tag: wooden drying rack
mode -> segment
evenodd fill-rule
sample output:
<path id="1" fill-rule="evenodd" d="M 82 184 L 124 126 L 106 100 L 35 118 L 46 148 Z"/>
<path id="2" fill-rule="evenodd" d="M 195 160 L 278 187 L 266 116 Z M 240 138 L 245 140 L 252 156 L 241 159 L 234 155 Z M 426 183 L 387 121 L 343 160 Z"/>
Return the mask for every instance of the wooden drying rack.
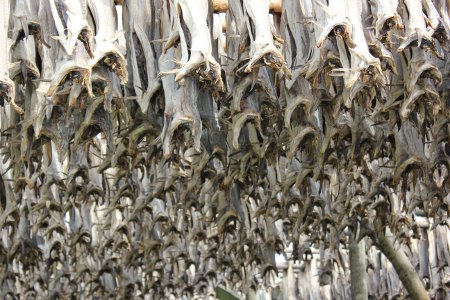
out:
<path id="1" fill-rule="evenodd" d="M 212 0 L 214 7 L 214 11 L 218 13 L 222 12 L 226 12 L 228 9 L 228 0 Z M 281 12 L 281 8 L 282 0 L 270 0 L 270 12 L 275 13 L 279 13 Z M 116 5 L 122 5 L 126 1 L 124 0 L 115 0 Z M 253 0 L 256 1 L 258 0 Z"/>

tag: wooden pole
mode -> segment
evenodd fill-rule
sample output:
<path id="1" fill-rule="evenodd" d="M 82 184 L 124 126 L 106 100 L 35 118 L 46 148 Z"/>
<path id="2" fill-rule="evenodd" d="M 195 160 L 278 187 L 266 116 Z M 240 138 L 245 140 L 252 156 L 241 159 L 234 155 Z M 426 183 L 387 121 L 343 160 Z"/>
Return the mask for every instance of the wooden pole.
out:
<path id="1" fill-rule="evenodd" d="M 228 0 L 213 0 L 212 3 L 213 1 L 214 12 L 226 12 L 228 9 Z"/>
<path id="2" fill-rule="evenodd" d="M 270 11 L 274 13 L 281 13 L 282 5 L 282 0 L 270 0 Z"/>
<path id="3" fill-rule="evenodd" d="M 214 11 L 217 13 L 220 12 L 226 12 L 228 9 L 228 0 L 213 0 Z M 274 13 L 281 13 L 282 0 L 270 0 L 270 11 Z"/>
<path id="4" fill-rule="evenodd" d="M 226 12 L 228 9 L 228 0 L 213 0 L 214 12 L 218 13 L 222 12 Z M 275 13 L 281 13 L 282 1 L 283 0 L 270 0 L 270 12 Z M 122 5 L 126 1 L 124 0 L 114 0 L 115 4 L 118 5 Z"/>

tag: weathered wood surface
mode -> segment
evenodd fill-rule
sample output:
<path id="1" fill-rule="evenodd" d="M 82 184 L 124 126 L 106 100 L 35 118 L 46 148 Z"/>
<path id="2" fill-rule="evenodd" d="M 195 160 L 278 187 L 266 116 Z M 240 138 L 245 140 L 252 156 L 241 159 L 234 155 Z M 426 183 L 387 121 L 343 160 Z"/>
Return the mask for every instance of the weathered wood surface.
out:
<path id="1" fill-rule="evenodd" d="M 228 0 L 212 0 L 213 5 L 214 9 L 214 12 L 225 12 L 229 9 L 229 5 Z M 269 1 L 270 5 L 270 11 L 276 13 L 280 13 L 282 8 L 282 0 L 271 0 Z M 254 2 L 257 3 L 259 2 Z"/>
<path id="2" fill-rule="evenodd" d="M 225 12 L 227 11 L 229 7 L 228 0 L 212 0 L 214 11 L 215 12 Z M 271 11 L 278 13 L 282 12 L 281 11 L 282 4 L 282 0 L 270 0 L 270 7 Z M 125 2 L 125 0 L 115 0 L 115 3 L 119 5 L 123 5 Z"/>
<path id="3" fill-rule="evenodd" d="M 387 298 L 448 299 L 450 292 L 449 170 L 450 166 L 449 2 L 445 0 L 364 1 L 350 0 L 230 0 L 226 1 L 192 0 L 117 1 L 105 0 L 5 0 L 0 3 L 0 298 L 13 299 L 100 298 L 141 299 L 186 299 L 215 297 L 218 286 L 250 299 L 383 299 Z"/>

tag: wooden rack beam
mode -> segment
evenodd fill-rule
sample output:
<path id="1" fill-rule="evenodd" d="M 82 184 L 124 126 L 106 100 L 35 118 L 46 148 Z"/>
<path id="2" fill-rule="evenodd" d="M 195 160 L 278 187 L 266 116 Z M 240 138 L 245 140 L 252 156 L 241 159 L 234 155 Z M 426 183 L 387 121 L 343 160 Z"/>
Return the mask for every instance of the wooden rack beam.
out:
<path id="1" fill-rule="evenodd" d="M 228 9 L 228 0 L 213 0 L 214 10 L 216 12 L 226 12 Z M 281 13 L 282 0 L 270 0 L 270 11 L 274 13 Z"/>
<path id="2" fill-rule="evenodd" d="M 225 12 L 228 10 L 228 0 L 213 0 L 214 10 L 216 13 Z M 270 11 L 273 13 L 281 13 L 282 0 L 270 0 Z M 122 5 L 126 1 L 124 0 L 114 0 L 115 4 L 118 5 Z"/>

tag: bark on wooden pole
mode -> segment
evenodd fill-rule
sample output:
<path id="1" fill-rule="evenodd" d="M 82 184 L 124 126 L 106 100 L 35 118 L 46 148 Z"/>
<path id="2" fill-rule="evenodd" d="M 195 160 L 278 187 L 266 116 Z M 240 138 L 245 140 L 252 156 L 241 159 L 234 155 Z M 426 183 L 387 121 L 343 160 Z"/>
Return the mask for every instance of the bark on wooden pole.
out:
<path id="1" fill-rule="evenodd" d="M 228 0 L 213 0 L 214 10 L 216 12 L 226 12 L 228 9 Z M 270 0 L 270 11 L 274 13 L 279 13 L 281 12 L 282 0 Z"/>
<path id="2" fill-rule="evenodd" d="M 214 11 L 217 12 L 226 12 L 228 9 L 228 0 L 213 0 Z"/>
<path id="3" fill-rule="evenodd" d="M 357 241 L 357 237 L 352 237 L 349 247 L 350 268 L 351 272 L 351 292 L 353 300 L 367 300 L 368 298 L 367 276 L 366 267 L 367 269 L 366 258 L 365 243 L 363 239 L 359 242 Z"/>
<path id="4" fill-rule="evenodd" d="M 276 13 L 281 13 L 282 1 L 283 0 L 270 0 L 270 11 Z"/>
<path id="5" fill-rule="evenodd" d="M 383 234 L 380 234 L 378 237 L 377 246 L 393 265 L 400 279 L 408 293 L 411 298 L 417 300 L 426 300 L 430 299 L 422 281 L 420 279 L 416 271 L 412 265 L 410 261 L 404 252 L 399 248 L 395 247 L 394 242 L 390 238 Z"/>
<path id="6" fill-rule="evenodd" d="M 226 12 L 228 9 L 228 0 L 213 0 L 214 12 L 218 13 L 221 12 Z M 270 11 L 274 13 L 279 13 L 281 12 L 282 0 L 270 0 Z M 115 4 L 118 5 L 123 5 L 125 1 L 126 0 L 114 0 Z"/>

